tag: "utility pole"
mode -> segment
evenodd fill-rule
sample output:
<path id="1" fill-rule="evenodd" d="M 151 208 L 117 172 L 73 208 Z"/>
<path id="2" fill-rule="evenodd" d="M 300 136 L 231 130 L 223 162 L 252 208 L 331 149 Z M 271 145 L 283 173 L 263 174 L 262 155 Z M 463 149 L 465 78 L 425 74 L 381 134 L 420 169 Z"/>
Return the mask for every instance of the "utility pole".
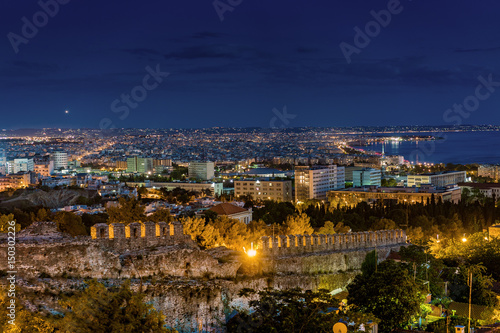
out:
<path id="1" fill-rule="evenodd" d="M 468 333 L 471 333 L 471 304 L 472 286 L 472 272 L 469 268 L 469 288 L 470 286 L 469 295 L 469 309 L 468 326 Z"/>

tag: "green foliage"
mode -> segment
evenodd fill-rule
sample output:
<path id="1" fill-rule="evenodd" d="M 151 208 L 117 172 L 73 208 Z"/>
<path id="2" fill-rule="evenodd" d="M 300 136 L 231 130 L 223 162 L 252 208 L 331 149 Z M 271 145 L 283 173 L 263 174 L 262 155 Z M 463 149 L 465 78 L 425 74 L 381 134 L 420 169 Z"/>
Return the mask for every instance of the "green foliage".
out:
<path id="1" fill-rule="evenodd" d="M 13 214 L 8 214 L 10 215 L 0 215 L 0 233 L 8 233 L 9 231 L 13 231 L 8 227 L 12 227 L 11 222 L 16 220 L 15 219 Z M 14 227 L 15 232 L 16 232 L 20 231 L 21 227 L 21 225 L 16 223 L 14 225 L 15 229 Z"/>
<path id="2" fill-rule="evenodd" d="M 253 218 L 257 220 L 263 220 L 267 224 L 271 224 L 275 223 L 279 224 L 283 224 L 288 216 L 294 214 L 296 211 L 294 205 L 288 202 L 263 201 L 263 206 L 265 207 L 255 209 L 253 213 Z"/>
<path id="3" fill-rule="evenodd" d="M 363 274 L 363 275 L 370 276 L 377 270 L 378 261 L 378 257 L 377 253 L 374 249 L 373 251 L 367 253 L 363 262 L 361 266 L 361 270 Z"/>
<path id="4" fill-rule="evenodd" d="M 463 242 L 457 239 L 449 238 L 441 238 L 439 243 L 435 240 L 431 243 L 430 248 L 433 255 L 440 259 L 448 261 L 453 264 L 466 263 L 470 265 L 481 264 L 486 268 L 488 273 L 496 280 L 500 280 L 500 252 L 500 238 L 490 237 L 485 233 L 475 233 L 466 237 L 467 241 Z"/>
<path id="5" fill-rule="evenodd" d="M 82 214 L 81 219 L 82 217 L 82 223 L 84 224 L 87 234 L 90 234 L 90 227 L 98 223 L 107 223 L 109 218 L 109 215 L 105 213 L 92 214 L 88 214 L 84 213 L 86 214 Z"/>
<path id="6" fill-rule="evenodd" d="M 53 220 L 56 224 L 59 231 L 70 234 L 72 236 L 89 235 L 88 231 L 82 221 L 82 218 L 79 216 L 70 212 L 57 212 L 53 218 Z"/>
<path id="7" fill-rule="evenodd" d="M 157 222 L 166 222 L 168 223 L 173 221 L 174 219 L 172 215 L 170 214 L 170 210 L 168 209 L 159 209 L 149 216 L 146 218 L 150 221 Z"/>
<path id="8" fill-rule="evenodd" d="M 312 234 L 314 230 L 313 229 L 310 224 L 310 219 L 305 213 L 301 213 L 303 214 L 297 215 L 288 216 L 285 223 L 286 229 L 286 234 L 290 234 L 294 235 L 299 234 Z"/>
<path id="9" fill-rule="evenodd" d="M 348 285 L 347 289 L 349 293 L 348 298 L 348 302 L 364 313 L 371 313 L 381 320 L 381 331 L 388 331 L 406 324 L 412 317 L 420 313 L 420 305 L 425 298 L 419 285 L 409 276 L 408 271 L 393 261 L 389 260 L 383 262 L 378 266 L 377 271 L 369 275 L 363 274 L 356 276 L 353 282 Z"/>
<path id="10" fill-rule="evenodd" d="M 37 313 L 33 313 L 27 310 L 19 303 L 19 299 L 16 300 L 15 318 L 14 325 L 7 322 L 12 319 L 8 317 L 9 311 L 7 308 L 11 303 L 10 302 L 11 298 L 7 297 L 7 292 L 3 286 L 0 292 L 0 331 L 6 333 L 17 333 L 21 332 L 32 333 L 53 333 L 57 332 L 56 329 L 52 323 Z"/>
<path id="11" fill-rule="evenodd" d="M 251 301 L 250 305 L 255 311 L 249 314 L 241 313 L 230 320 L 227 326 L 228 333 L 235 332 L 257 332 L 262 333 L 273 332 L 287 333 L 304 332 L 331 332 L 333 325 L 341 320 L 348 322 L 354 322 L 357 324 L 348 326 L 351 331 L 357 331 L 360 324 L 376 319 L 372 316 L 345 310 L 337 314 L 335 309 L 340 307 L 340 301 L 333 296 L 326 290 L 321 290 L 317 292 L 306 291 L 304 292 L 299 289 L 279 290 L 267 289 L 258 293 L 258 299 Z M 254 290 L 245 289 L 240 292 L 240 296 L 256 295 Z"/>
<path id="12" fill-rule="evenodd" d="M 37 212 L 36 214 L 32 212 L 30 213 L 32 222 L 42 222 L 49 221 L 51 220 L 51 216 L 50 212 L 46 209 L 44 208 L 40 208 Z"/>
<path id="13" fill-rule="evenodd" d="M 465 326 L 465 332 L 468 332 L 468 318 L 464 317 L 456 316 L 450 316 L 448 324 L 448 332 L 446 326 L 446 318 L 442 319 L 432 322 L 427 325 L 426 331 L 431 332 L 438 333 L 442 333 L 453 332 L 456 325 Z M 478 327 L 479 323 L 475 320 L 471 320 L 471 327 Z"/>
<path id="14" fill-rule="evenodd" d="M 382 218 L 383 219 L 379 219 L 371 226 L 371 230 L 386 230 L 397 229 L 398 227 L 396 223 L 390 219 Z"/>
<path id="15" fill-rule="evenodd" d="M 128 282 L 124 284 L 116 290 L 109 290 L 103 285 L 93 280 L 88 282 L 88 286 L 85 290 L 65 299 L 60 302 L 64 309 L 64 316 L 57 324 L 63 332 L 82 333 L 107 332 L 113 333 L 130 332 L 173 332 L 164 327 L 164 316 L 151 305 L 144 303 L 144 298 L 143 294 L 137 293 L 133 293 Z"/>
<path id="16" fill-rule="evenodd" d="M 118 207 L 110 207 L 106 210 L 109 216 L 109 223 L 124 223 L 128 224 L 133 222 L 146 221 L 145 210 L 138 200 L 134 199 L 130 199 L 120 198 Z"/>

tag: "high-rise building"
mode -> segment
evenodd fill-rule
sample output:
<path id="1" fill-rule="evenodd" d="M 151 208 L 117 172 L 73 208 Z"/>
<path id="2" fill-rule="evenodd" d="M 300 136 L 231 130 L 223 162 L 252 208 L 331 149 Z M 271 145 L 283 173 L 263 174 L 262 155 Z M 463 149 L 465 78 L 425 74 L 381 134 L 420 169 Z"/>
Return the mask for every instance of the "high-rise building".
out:
<path id="1" fill-rule="evenodd" d="M 60 151 L 57 151 L 51 154 L 51 160 L 54 161 L 54 168 L 55 170 L 66 169 L 68 168 L 68 154 L 64 152 Z"/>
<path id="2" fill-rule="evenodd" d="M 309 199 L 326 200 L 328 192 L 333 190 L 340 189 L 345 187 L 345 168 L 334 165 L 330 165 L 326 166 L 297 166 L 295 169 L 295 201 L 304 201 Z"/>
<path id="3" fill-rule="evenodd" d="M 25 172 L 34 171 L 34 160 L 32 159 L 22 158 L 24 159 L 14 159 L 13 164 L 13 173 Z"/>
<path id="4" fill-rule="evenodd" d="M 416 175 L 407 175 L 407 187 L 418 186 L 422 184 L 431 184 L 437 187 L 444 187 L 450 185 L 461 183 L 466 181 L 466 171 L 446 171 L 444 172 L 435 173 L 431 173 Z"/>
<path id="5" fill-rule="evenodd" d="M 7 162 L 6 154 L 5 149 L 1 148 L 0 149 L 0 166 L 5 166 Z"/>
<path id="6" fill-rule="evenodd" d="M 125 170 L 129 173 L 145 173 L 152 172 L 153 170 L 153 159 L 151 158 L 143 158 L 135 156 L 127 159 L 127 170 Z"/>
<path id="7" fill-rule="evenodd" d="M 234 180 L 234 191 L 235 197 L 240 197 L 246 195 L 250 195 L 253 199 L 260 200 L 272 200 L 280 202 L 289 202 L 293 200 L 292 193 L 292 180 L 274 180 L 253 179 L 249 180 Z"/>
<path id="8" fill-rule="evenodd" d="M 381 170 L 377 169 L 369 168 L 364 168 L 360 170 L 353 170 L 353 187 L 370 186 L 372 185 L 377 186 L 381 186 Z"/>
<path id="9" fill-rule="evenodd" d="M 188 174 L 189 178 L 194 178 L 200 180 L 210 180 L 210 179 L 214 178 L 214 166 L 215 166 L 214 162 L 190 162 L 188 168 Z"/>

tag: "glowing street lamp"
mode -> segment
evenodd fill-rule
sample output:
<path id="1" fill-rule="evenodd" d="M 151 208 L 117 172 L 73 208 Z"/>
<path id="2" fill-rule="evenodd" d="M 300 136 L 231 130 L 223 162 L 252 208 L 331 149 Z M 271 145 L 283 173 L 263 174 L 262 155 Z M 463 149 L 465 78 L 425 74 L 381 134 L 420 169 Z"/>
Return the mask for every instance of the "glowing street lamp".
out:
<path id="1" fill-rule="evenodd" d="M 253 257 L 256 256 L 256 250 L 253 249 L 253 241 L 251 244 L 251 248 L 247 253 L 247 254 L 249 257 Z"/>
<path id="2" fill-rule="evenodd" d="M 467 240 L 465 236 L 465 234 L 464 234 L 462 239 L 462 243 L 463 241 L 465 243 Z"/>

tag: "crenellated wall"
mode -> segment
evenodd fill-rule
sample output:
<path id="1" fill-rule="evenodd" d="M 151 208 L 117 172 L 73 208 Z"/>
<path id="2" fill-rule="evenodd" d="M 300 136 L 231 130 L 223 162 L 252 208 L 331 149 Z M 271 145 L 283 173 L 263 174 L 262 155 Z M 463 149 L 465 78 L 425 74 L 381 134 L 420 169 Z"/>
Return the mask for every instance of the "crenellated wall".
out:
<path id="1" fill-rule="evenodd" d="M 335 234 L 289 235 L 281 235 L 273 237 L 262 236 L 258 248 L 263 255 L 272 255 L 276 256 L 293 255 L 307 253 L 335 251 L 358 250 L 371 248 L 401 245 L 406 243 L 406 235 L 404 230 L 385 230 L 365 232 Z"/>
<path id="2" fill-rule="evenodd" d="M 103 223 L 97 224 L 91 227 L 91 238 L 102 245 L 119 250 L 129 250 L 140 249 L 158 246 L 166 246 L 184 243 L 191 239 L 183 233 L 183 226 L 181 222 L 175 221 L 171 223 L 161 222 L 156 223 L 152 222 L 134 222 L 127 225 L 120 223 L 107 224 Z"/>

